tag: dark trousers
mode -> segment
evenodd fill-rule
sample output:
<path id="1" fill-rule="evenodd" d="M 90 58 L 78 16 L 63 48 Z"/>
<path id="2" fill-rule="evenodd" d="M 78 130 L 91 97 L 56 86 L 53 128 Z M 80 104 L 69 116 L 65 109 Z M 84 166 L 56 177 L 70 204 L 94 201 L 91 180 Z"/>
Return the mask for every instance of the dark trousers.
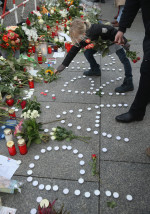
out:
<path id="1" fill-rule="evenodd" d="M 128 78 L 132 77 L 132 69 L 129 59 L 127 57 L 125 52 L 123 48 L 122 48 L 117 51 L 116 52 L 116 53 L 124 67 L 125 72 L 125 76 Z M 90 65 L 92 71 L 94 72 L 98 71 L 96 70 L 99 69 L 99 63 L 98 65 L 93 55 L 97 52 L 98 51 L 96 51 L 92 49 L 89 49 L 85 51 L 84 54 L 86 58 Z"/>
<path id="2" fill-rule="evenodd" d="M 141 75 L 139 85 L 139 87 L 134 100 L 131 106 L 129 111 L 136 116 L 143 116 L 145 115 L 146 107 L 148 103 L 150 100 L 150 60 L 143 60 L 142 64 L 141 65 L 140 71 Z"/>

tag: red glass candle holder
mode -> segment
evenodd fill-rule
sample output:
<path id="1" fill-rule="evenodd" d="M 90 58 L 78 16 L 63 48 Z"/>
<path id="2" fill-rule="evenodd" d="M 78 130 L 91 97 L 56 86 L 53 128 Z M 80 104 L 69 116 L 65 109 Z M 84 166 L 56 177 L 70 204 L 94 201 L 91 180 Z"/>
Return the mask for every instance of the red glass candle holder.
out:
<path id="1" fill-rule="evenodd" d="M 10 117 L 10 119 L 15 119 L 16 117 L 15 111 L 12 109 L 11 108 L 8 112 Z"/>
<path id="2" fill-rule="evenodd" d="M 32 52 L 35 53 L 35 45 L 33 43 L 32 48 Z"/>
<path id="3" fill-rule="evenodd" d="M 27 146 L 24 139 L 19 139 L 18 142 L 18 147 L 21 155 L 25 155 L 28 151 L 27 150 Z"/>
<path id="4" fill-rule="evenodd" d="M 29 80 L 28 78 L 29 88 L 34 88 L 34 81 L 31 77 Z"/>
<path id="5" fill-rule="evenodd" d="M 32 54 L 33 52 L 31 45 L 28 49 L 28 52 Z"/>
<path id="6" fill-rule="evenodd" d="M 50 45 L 48 45 L 48 54 L 51 54 L 52 53 L 52 49 Z"/>
<path id="7" fill-rule="evenodd" d="M 38 54 L 38 63 L 41 64 L 43 63 L 42 59 L 42 55 L 40 54 Z"/>
<path id="8" fill-rule="evenodd" d="M 8 151 L 11 156 L 17 155 L 15 154 L 17 153 L 16 150 L 15 145 L 13 141 L 8 141 L 7 144 Z"/>
<path id="9" fill-rule="evenodd" d="M 11 95 L 7 95 L 6 98 L 6 102 L 8 106 L 13 106 L 14 102 L 14 100 Z"/>
<path id="10" fill-rule="evenodd" d="M 52 38 L 56 37 L 55 36 L 55 32 L 52 32 Z"/>

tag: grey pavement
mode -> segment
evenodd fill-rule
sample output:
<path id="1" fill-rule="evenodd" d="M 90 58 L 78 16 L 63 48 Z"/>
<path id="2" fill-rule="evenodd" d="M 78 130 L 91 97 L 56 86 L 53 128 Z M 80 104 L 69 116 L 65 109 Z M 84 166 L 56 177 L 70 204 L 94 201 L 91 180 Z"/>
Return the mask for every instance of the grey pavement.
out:
<path id="1" fill-rule="evenodd" d="M 12 194 L 1 194 L 3 205 L 16 208 L 18 214 L 29 214 L 32 208 L 37 208 L 38 204 L 36 201 L 38 197 L 46 198 L 51 201 L 57 198 L 56 208 L 62 205 L 72 214 L 150 214 L 150 193 L 149 189 L 150 185 L 150 159 L 145 153 L 146 148 L 150 146 L 150 126 L 149 122 L 150 108 L 148 104 L 146 115 L 143 121 L 129 124 L 120 124 L 115 121 L 115 116 L 127 111 L 132 103 L 137 90 L 140 75 L 139 71 L 141 61 L 135 64 L 132 63 L 135 90 L 124 95 L 119 95 L 115 94 L 114 89 L 122 83 L 124 76 L 124 71 L 122 65 L 115 54 L 102 58 L 97 53 L 96 58 L 101 64 L 102 76 L 89 79 L 89 77 L 83 77 L 83 73 L 89 66 L 82 53 L 79 53 L 69 67 L 62 72 L 58 80 L 49 84 L 35 84 L 35 94 L 42 107 L 42 111 L 39 121 L 46 123 L 56 120 L 59 114 L 61 120 L 65 120 L 64 125 L 60 121 L 53 123 L 46 124 L 42 127 L 49 129 L 49 133 L 52 127 L 59 125 L 67 128 L 71 130 L 77 135 L 90 136 L 89 143 L 85 143 L 78 140 L 74 140 L 70 142 L 62 141 L 64 142 L 50 141 L 46 144 L 32 145 L 25 156 L 21 156 L 17 149 L 17 154 L 14 159 L 23 161 L 13 178 L 24 182 L 21 193 Z M 143 54 L 142 49 L 142 42 L 144 35 L 144 31 L 141 14 L 139 12 L 131 29 L 127 30 L 126 37 L 131 40 L 131 49 L 136 50 L 141 58 Z M 111 21 L 118 10 L 114 6 L 112 0 L 106 0 L 106 4 L 100 4 L 102 11 L 102 18 Z M 100 179 L 96 176 L 92 176 L 90 163 L 91 159 L 91 154 L 97 154 L 97 167 Z M 33 180 L 32 182 L 27 182 L 27 173 L 30 163 L 35 163 L 32 176 Z M 0 141 L 0 154 L 8 155 L 5 141 Z M 15 24 L 13 19 L 14 15 L 12 13 L 4 22 L 9 25 Z M 93 93 L 103 85 L 102 92 L 105 92 L 101 98 Z M 51 185 L 51 190 L 39 190 L 39 184 Z M 106 207 L 109 201 L 115 201 L 118 207 L 112 208 Z M 99 116 L 99 127 L 95 126 L 96 116 Z M 49 90 L 46 97 L 40 94 L 44 90 Z M 65 196 L 63 192 L 65 188 L 69 188 L 69 193 Z M 85 183 L 81 184 L 78 183 L 78 178 L 83 178 Z M 74 190 L 80 190 L 80 196 L 75 196 Z M 94 194 L 94 190 L 100 190 L 100 197 Z M 126 199 L 127 194 L 133 197 L 132 202 Z M 73 147 L 70 150 L 61 148 L 65 145 Z M 27 5 L 28 10 L 34 8 L 33 3 Z M 112 197 L 114 192 L 119 193 L 119 198 Z M 40 160 L 34 160 L 34 155 L 40 155 Z M 57 95 L 54 103 L 52 100 L 52 94 Z M 33 181 L 38 181 L 38 186 L 31 185 Z M 85 197 L 85 192 L 90 192 L 90 198 Z M 62 59 L 58 59 L 56 67 L 62 62 Z M 58 185 L 58 191 L 53 190 L 54 185 Z M 106 191 L 111 191 L 111 196 L 106 196 Z M 86 163 L 82 166 L 79 164 L 82 159 Z M 85 174 L 80 174 L 80 169 L 85 170 Z M 104 135 L 104 133 L 111 135 L 111 139 Z M 73 153 L 74 149 L 78 149 L 78 154 Z M 47 147 L 52 147 L 51 151 L 47 151 Z M 41 149 L 45 149 L 46 153 L 41 153 Z M 72 123 L 72 127 L 68 127 L 68 123 Z M 77 126 L 81 126 L 81 130 L 77 130 Z M 87 132 L 87 128 L 91 128 L 91 132 Z M 129 138 L 129 142 L 125 142 L 125 138 Z M 103 148 L 107 148 L 107 152 L 102 151 Z M 115 139 L 118 136 L 122 138 L 119 140 Z M 82 153 L 81 159 L 77 155 Z M 79 109 L 84 110 L 79 114 Z M 68 114 L 62 114 L 65 110 Z M 58 145 L 59 151 L 55 150 Z M 11 4 L 9 1 L 8 5 L 10 8 Z M 46 106 L 51 107 L 46 110 Z M 68 112 L 73 109 L 73 113 Z M 76 117 L 80 114 L 81 118 Z M 21 112 L 16 113 L 19 116 Z M 80 70 L 76 68 L 80 66 Z M 93 134 L 95 130 L 97 134 Z M 68 82 L 67 86 L 64 85 Z"/>

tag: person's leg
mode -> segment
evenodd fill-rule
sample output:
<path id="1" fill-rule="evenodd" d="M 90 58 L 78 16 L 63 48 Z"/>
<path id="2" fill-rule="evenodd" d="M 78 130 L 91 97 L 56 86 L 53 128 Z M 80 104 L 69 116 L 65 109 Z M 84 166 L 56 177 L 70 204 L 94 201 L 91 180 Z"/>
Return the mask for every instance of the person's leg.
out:
<path id="1" fill-rule="evenodd" d="M 124 67 L 125 73 L 125 77 L 122 85 L 121 86 L 116 88 L 115 91 L 121 93 L 123 93 L 129 91 L 133 91 L 134 89 L 132 77 L 132 69 L 129 59 L 127 57 L 125 52 L 123 48 L 122 48 L 116 51 L 116 53 L 117 55 Z"/>
<path id="2" fill-rule="evenodd" d="M 91 75 L 89 76 L 95 75 L 100 76 L 101 74 L 100 68 L 98 63 L 96 61 L 93 55 L 97 52 L 98 51 L 96 51 L 92 49 L 89 49 L 85 51 L 84 54 L 86 58 L 90 65 L 90 69 L 91 68 L 89 71 L 85 71 L 84 74 L 85 75 Z"/>
<path id="3" fill-rule="evenodd" d="M 130 108 L 129 112 L 126 113 L 118 116 L 116 118 L 117 121 L 120 122 L 128 123 L 134 121 L 138 121 L 142 120 L 145 114 L 147 104 L 148 104 L 150 97 L 150 60 L 143 60 L 142 64 L 141 65 L 141 74 L 138 91 L 137 92 L 134 100 Z"/>

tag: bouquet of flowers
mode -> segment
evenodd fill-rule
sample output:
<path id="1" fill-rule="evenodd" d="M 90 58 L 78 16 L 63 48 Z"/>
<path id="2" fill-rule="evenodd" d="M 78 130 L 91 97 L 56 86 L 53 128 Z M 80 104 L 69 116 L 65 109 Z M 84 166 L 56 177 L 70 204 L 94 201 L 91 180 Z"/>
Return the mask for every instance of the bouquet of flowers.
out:
<path id="1" fill-rule="evenodd" d="M 40 71 L 38 71 L 37 75 L 43 78 L 45 83 L 49 83 L 58 79 L 59 78 L 58 75 L 54 74 L 54 68 L 53 67 L 49 67 L 45 70 L 43 67 Z"/>
<path id="2" fill-rule="evenodd" d="M 61 141 L 63 140 L 70 141 L 74 139 L 77 139 L 87 143 L 89 142 L 85 141 L 85 139 L 88 139 L 89 141 L 90 137 L 78 136 L 74 135 L 72 131 L 68 131 L 67 129 L 57 126 L 56 128 L 52 128 L 52 131 L 54 131 L 50 133 L 51 137 L 51 140 L 56 140 Z"/>

